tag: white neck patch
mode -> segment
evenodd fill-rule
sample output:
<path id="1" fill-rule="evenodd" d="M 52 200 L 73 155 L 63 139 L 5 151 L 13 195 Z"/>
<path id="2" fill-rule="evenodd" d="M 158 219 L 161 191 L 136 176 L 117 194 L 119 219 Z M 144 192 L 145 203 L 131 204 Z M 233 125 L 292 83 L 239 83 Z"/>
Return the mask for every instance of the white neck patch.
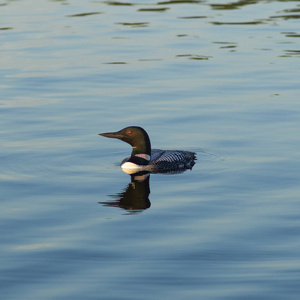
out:
<path id="1" fill-rule="evenodd" d="M 150 161 L 150 157 L 151 159 L 150 155 L 146 154 L 137 154 L 134 156 L 139 157 L 145 159 L 145 160 Z"/>

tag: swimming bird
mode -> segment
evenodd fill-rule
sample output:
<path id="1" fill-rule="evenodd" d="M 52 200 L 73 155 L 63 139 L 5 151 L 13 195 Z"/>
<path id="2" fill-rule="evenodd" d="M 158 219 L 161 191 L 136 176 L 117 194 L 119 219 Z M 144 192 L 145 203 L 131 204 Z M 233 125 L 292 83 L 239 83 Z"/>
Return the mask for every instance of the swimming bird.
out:
<path id="1" fill-rule="evenodd" d="M 181 172 L 187 169 L 192 169 L 195 163 L 196 155 L 194 152 L 178 150 L 169 150 L 151 149 L 151 145 L 149 137 L 147 133 L 143 128 L 135 126 L 130 126 L 116 132 L 100 133 L 99 135 L 106 137 L 119 139 L 131 145 L 132 147 L 132 151 L 131 156 L 124 159 L 121 164 L 122 170 L 128 174 L 134 174 L 139 172 L 162 173 L 174 173 Z"/>

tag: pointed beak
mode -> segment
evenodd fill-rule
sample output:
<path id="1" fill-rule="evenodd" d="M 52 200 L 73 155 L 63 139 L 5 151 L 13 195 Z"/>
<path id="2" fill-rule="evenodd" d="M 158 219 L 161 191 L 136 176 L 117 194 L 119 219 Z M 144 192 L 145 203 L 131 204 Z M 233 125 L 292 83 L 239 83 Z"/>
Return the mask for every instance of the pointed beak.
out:
<path id="1" fill-rule="evenodd" d="M 111 132 L 107 133 L 100 133 L 99 135 L 109 138 L 114 138 L 121 139 L 123 137 L 120 133 L 119 135 L 119 132 Z"/>

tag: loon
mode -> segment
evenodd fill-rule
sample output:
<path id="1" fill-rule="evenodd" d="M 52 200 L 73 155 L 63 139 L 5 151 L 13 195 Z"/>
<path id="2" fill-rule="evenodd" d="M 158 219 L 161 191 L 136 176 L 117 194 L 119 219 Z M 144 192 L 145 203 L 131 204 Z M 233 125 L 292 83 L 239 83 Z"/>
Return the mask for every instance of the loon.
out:
<path id="1" fill-rule="evenodd" d="M 151 149 L 151 145 L 149 137 L 147 133 L 143 128 L 135 126 L 130 126 L 116 132 L 100 133 L 99 135 L 106 137 L 119 139 L 131 145 L 132 147 L 132 151 L 131 156 L 124 159 L 121 164 L 122 170 L 128 174 L 134 174 L 139 172 L 160 173 L 178 173 L 188 169 L 192 169 L 195 163 L 196 157 L 196 153 L 187 151 L 177 150 L 167 150 Z"/>

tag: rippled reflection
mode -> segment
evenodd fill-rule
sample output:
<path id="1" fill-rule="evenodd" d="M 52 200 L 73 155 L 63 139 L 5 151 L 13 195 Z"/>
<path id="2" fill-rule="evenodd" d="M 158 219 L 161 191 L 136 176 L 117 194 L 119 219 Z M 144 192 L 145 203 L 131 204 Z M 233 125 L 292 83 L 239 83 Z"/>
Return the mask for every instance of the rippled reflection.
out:
<path id="1" fill-rule="evenodd" d="M 87 16 L 94 15 L 102 14 L 102 12 L 91 12 L 87 13 L 82 13 L 71 15 L 66 16 L 68 17 L 83 17 Z"/>
<path id="2" fill-rule="evenodd" d="M 248 5 L 257 4 L 255 3 L 263 2 L 260 0 L 239 0 L 241 1 L 236 1 L 231 3 L 217 4 L 212 4 L 210 5 L 212 9 L 219 10 L 229 10 L 238 9 L 243 6 Z"/>
<path id="3" fill-rule="evenodd" d="M 150 173 L 142 173 L 138 174 L 131 175 L 131 181 L 128 185 L 124 190 L 124 191 L 110 196 L 115 200 L 104 202 L 98 202 L 105 206 L 118 207 L 130 211 L 134 213 L 144 210 L 150 207 L 151 205 L 149 198 L 150 190 L 149 182 L 150 178 Z"/>
<path id="4" fill-rule="evenodd" d="M 149 199 L 150 189 L 150 172 L 139 172 L 134 174 L 130 175 L 131 181 L 123 191 L 114 195 L 108 195 L 114 199 L 110 201 L 99 202 L 99 204 L 102 204 L 103 206 L 118 207 L 128 211 L 131 213 L 137 213 L 149 208 L 152 205 Z M 179 174 L 185 172 L 189 168 L 168 172 L 156 172 L 151 174 L 159 174 L 170 175 Z"/>
<path id="5" fill-rule="evenodd" d="M 105 1 L 107 2 L 103 2 L 109 5 L 116 6 L 131 6 L 134 4 L 125 2 L 111 1 Z"/>

